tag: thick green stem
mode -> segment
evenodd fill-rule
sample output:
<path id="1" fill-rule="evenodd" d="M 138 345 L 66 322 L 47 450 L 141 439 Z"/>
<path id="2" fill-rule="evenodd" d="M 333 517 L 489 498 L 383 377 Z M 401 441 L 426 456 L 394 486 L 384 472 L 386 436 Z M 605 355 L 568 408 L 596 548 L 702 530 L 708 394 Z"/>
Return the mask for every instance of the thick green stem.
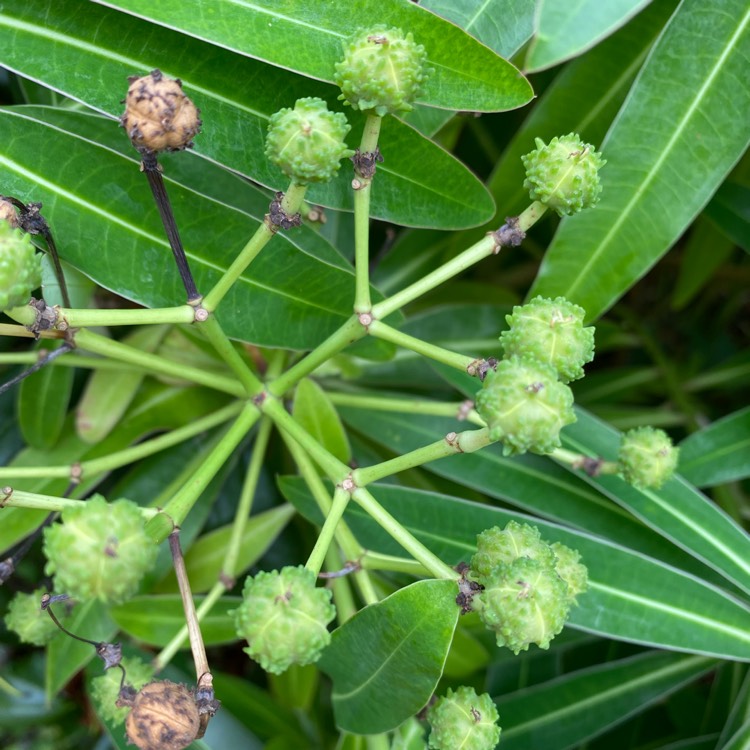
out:
<path id="1" fill-rule="evenodd" d="M 568 465 L 575 469 L 582 469 L 586 471 L 588 466 L 595 470 L 595 475 L 608 474 L 617 474 L 620 468 L 618 462 L 608 461 L 599 461 L 599 459 L 594 458 L 562 448 L 556 448 L 548 455 L 557 461 Z"/>
<path id="2" fill-rule="evenodd" d="M 367 550 L 360 559 L 361 566 L 367 570 L 379 570 L 396 572 L 400 572 L 416 576 L 423 577 L 429 575 L 429 571 L 424 568 L 423 565 L 415 560 L 372 552 Z"/>
<path id="3" fill-rule="evenodd" d="M 49 512 L 58 512 L 63 511 L 67 508 L 81 507 L 86 501 L 39 494 L 15 490 L 8 486 L 0 488 L 0 515 L 4 507 L 13 507 L 42 510 Z M 139 507 L 140 512 L 144 519 L 152 519 L 159 513 L 158 509 L 153 508 Z"/>
<path id="4" fill-rule="evenodd" d="M 203 299 L 201 306 L 210 312 L 215 311 L 221 301 L 250 264 L 275 234 L 275 230 L 271 226 L 267 217 L 262 223 L 234 261 L 216 284 Z M 298 212 L 304 197 L 306 187 L 291 183 L 281 202 L 282 209 L 288 214 L 292 215 Z"/>
<path id="5" fill-rule="evenodd" d="M 464 372 L 475 362 L 476 358 L 469 357 L 426 342 L 395 329 L 381 321 L 376 320 L 369 327 L 369 333 L 377 338 L 387 341 Z"/>
<path id="6" fill-rule="evenodd" d="M 97 326 L 109 326 L 128 325 L 193 323 L 195 316 L 195 308 L 189 305 L 182 305 L 175 307 L 160 308 L 118 309 L 92 309 L 60 308 L 58 312 L 58 325 L 62 330 L 61 322 L 67 323 L 67 328 L 77 328 Z M 8 313 L 12 318 L 25 325 L 32 325 L 36 318 L 36 311 L 29 305 L 22 307 L 14 308 Z"/>
<path id="7" fill-rule="evenodd" d="M 330 580 L 330 585 L 333 591 L 333 598 L 336 608 L 336 612 L 338 623 L 342 624 L 353 617 L 357 610 L 351 586 L 346 576 L 339 576 Z M 329 571 L 333 571 L 340 570 L 343 566 L 343 561 L 339 552 L 336 546 L 334 545 L 329 547 L 326 557 L 326 566 Z"/>
<path id="8" fill-rule="evenodd" d="M 350 497 L 349 492 L 337 487 L 335 491 L 332 504 L 316 542 L 305 566 L 317 576 L 320 572 L 321 568 L 338 525 L 348 504 Z"/>

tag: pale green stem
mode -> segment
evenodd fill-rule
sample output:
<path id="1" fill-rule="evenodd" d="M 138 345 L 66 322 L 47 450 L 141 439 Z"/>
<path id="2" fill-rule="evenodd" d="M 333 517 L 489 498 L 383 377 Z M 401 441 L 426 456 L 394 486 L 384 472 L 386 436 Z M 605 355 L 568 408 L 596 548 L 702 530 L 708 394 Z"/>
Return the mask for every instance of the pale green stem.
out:
<path id="1" fill-rule="evenodd" d="M 250 264 L 275 234 L 275 230 L 269 225 L 268 220 L 264 220 L 234 261 L 216 284 L 203 299 L 202 307 L 210 312 L 215 311 L 221 301 Z M 303 200 L 306 188 L 293 182 L 289 187 L 282 200 L 282 208 L 290 215 L 297 213 Z"/>
<path id="2" fill-rule="evenodd" d="M 229 543 L 222 567 L 221 579 L 232 580 L 237 574 L 237 562 L 244 532 L 257 488 L 261 470 L 265 457 L 272 429 L 273 423 L 267 418 L 262 418 L 253 447 L 253 452 L 244 481 L 236 511 Z"/>
<path id="3" fill-rule="evenodd" d="M 391 745 L 387 734 L 381 734 L 377 735 L 366 735 L 366 742 L 367 750 L 390 750 Z"/>
<path id="4" fill-rule="evenodd" d="M 70 353 L 64 357 L 60 357 L 49 363 L 49 366 L 56 367 L 84 368 L 98 370 L 115 370 L 119 372 L 129 372 L 138 373 L 143 372 L 143 368 L 97 357 L 88 357 L 73 353 Z M 29 365 L 38 363 L 39 357 L 38 352 L 26 352 L 23 353 L 0 354 L 0 365 Z"/>
<path id="5" fill-rule="evenodd" d="M 338 486 L 334 492 L 333 501 L 322 528 L 319 533 L 317 540 L 305 566 L 317 576 L 319 574 L 327 552 L 332 541 L 337 527 L 349 502 L 350 494 Z"/>
<path id="6" fill-rule="evenodd" d="M 556 448 L 548 455 L 552 458 L 560 462 L 568 465 L 575 469 L 583 469 L 586 462 L 592 460 L 591 457 L 561 448 Z M 611 461 L 604 461 L 596 467 L 596 475 L 605 474 L 617 474 L 620 469 L 619 463 Z"/>
<path id="7" fill-rule="evenodd" d="M 0 675 L 0 691 L 14 698 L 22 696 L 22 691 L 14 686 L 4 678 Z"/>
<path id="8" fill-rule="evenodd" d="M 21 338 L 38 338 L 33 333 L 22 325 L 17 325 L 4 323 L 0 323 L 0 336 L 9 336 Z M 53 330 L 39 332 L 38 337 L 45 339 L 64 339 L 66 336 L 65 332 Z M 15 308 L 11 311 L 5 311 L 9 314 L 26 308 Z"/>
<path id="9" fill-rule="evenodd" d="M 341 576 L 330 579 L 329 584 L 333 591 L 333 597 L 336 608 L 336 612 L 338 623 L 341 624 L 352 618 L 357 611 L 357 607 L 354 600 L 352 589 L 347 576 Z M 342 569 L 344 562 L 336 546 L 331 544 L 326 555 L 326 566 L 329 571 L 336 571 Z"/>
<path id="10" fill-rule="evenodd" d="M 179 650 L 185 646 L 189 636 L 187 624 L 184 624 L 175 635 L 153 660 L 152 665 L 157 673 L 166 667 Z M 216 603 L 225 592 L 226 588 L 222 583 L 217 582 L 203 600 L 196 610 L 196 620 L 200 623 L 204 617 L 208 614 Z"/>
<path id="11" fill-rule="evenodd" d="M 106 326 L 179 323 L 193 323 L 196 309 L 188 304 L 175 307 L 160 308 L 118 309 L 81 309 L 59 308 L 58 313 L 57 324 L 63 331 L 66 326 L 60 326 L 61 321 L 67 323 L 67 328 L 76 328 L 98 326 Z M 26 305 L 8 311 L 9 316 L 25 325 L 32 325 L 36 318 L 36 310 L 30 306 Z"/>
<path id="12" fill-rule="evenodd" d="M 38 494 L 16 490 L 8 486 L 0 488 L 0 518 L 2 513 L 2 508 L 13 507 L 42 510 L 49 512 L 59 512 L 69 508 L 79 508 L 88 501 Z M 144 519 L 152 519 L 159 513 L 158 509 L 139 506 L 139 510 Z"/>
<path id="13" fill-rule="evenodd" d="M 352 493 L 352 497 L 373 520 L 377 523 L 417 561 L 436 578 L 457 579 L 458 573 L 444 563 L 409 532 L 389 513 L 385 510 L 365 488 L 359 488 Z"/>
<path id="14" fill-rule="evenodd" d="M 415 560 L 366 551 L 359 561 L 363 568 L 369 570 L 383 570 L 387 571 L 400 572 L 420 577 L 424 577 L 429 575 L 429 571 L 425 569 L 423 565 Z"/>
<path id="15" fill-rule="evenodd" d="M 476 362 L 476 358 L 456 353 L 439 346 L 434 345 L 395 329 L 381 321 L 375 320 L 369 327 L 369 333 L 377 338 L 390 342 L 466 373 L 468 367 Z"/>
<path id="16" fill-rule="evenodd" d="M 81 462 L 76 466 L 81 476 L 87 478 L 125 466 L 185 441 L 203 432 L 219 425 L 238 415 L 244 406 L 239 403 L 232 403 L 216 412 L 192 421 L 186 425 L 132 447 L 104 456 Z M 3 474 L 17 478 L 31 478 L 44 477 L 48 478 L 71 477 L 71 465 L 51 466 L 21 467 L 9 466 L 0 468 L 0 481 Z"/>
<path id="17" fill-rule="evenodd" d="M 232 378 L 208 372 L 196 367 L 169 361 L 158 355 L 141 351 L 131 346 L 115 341 L 86 329 L 75 332 L 75 343 L 78 348 L 136 366 L 140 367 L 150 372 L 195 383 L 242 398 L 245 394 L 243 386 Z"/>
<path id="18" fill-rule="evenodd" d="M 364 337 L 368 331 L 362 326 L 357 316 L 353 314 L 342 326 L 315 349 L 280 376 L 267 385 L 267 391 L 278 398 L 296 385 L 302 378 L 306 377 L 336 354 L 349 345 Z"/>
<path id="19" fill-rule="evenodd" d="M 477 430 L 471 430 L 458 433 L 450 433 L 442 439 L 431 444 L 407 453 L 390 460 L 382 462 L 370 467 L 361 468 L 354 471 L 351 476 L 357 486 L 361 487 L 383 478 L 411 468 L 417 467 L 429 462 L 457 454 L 474 452 L 494 442 L 490 437 L 488 427 Z"/>

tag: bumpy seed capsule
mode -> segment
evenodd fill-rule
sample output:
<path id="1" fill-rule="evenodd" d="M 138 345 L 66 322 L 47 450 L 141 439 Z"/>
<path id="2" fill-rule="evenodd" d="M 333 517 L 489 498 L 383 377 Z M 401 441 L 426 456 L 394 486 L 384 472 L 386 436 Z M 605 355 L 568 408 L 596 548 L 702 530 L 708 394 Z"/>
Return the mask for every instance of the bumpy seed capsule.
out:
<path id="1" fill-rule="evenodd" d="M 199 711 L 192 692 L 186 686 L 166 681 L 156 681 L 146 685 L 136 694 L 132 708 L 126 719 L 126 731 L 128 740 L 142 750 L 181 750 L 191 744 L 196 737 L 200 726 Z"/>
<path id="2" fill-rule="evenodd" d="M 455 691 L 449 688 L 446 695 L 442 697 L 428 710 L 427 717 L 431 727 L 429 747 L 435 750 L 493 750 L 499 741 L 501 730 L 497 723 L 499 717 L 496 707 L 489 694 L 478 695 L 473 688 L 462 686 Z"/>
<path id="3" fill-rule="evenodd" d="M 154 70 L 148 76 L 128 78 L 130 84 L 125 101 L 126 108 L 120 120 L 134 146 L 140 151 L 176 151 L 192 147 L 192 140 L 200 131 L 201 124 L 200 113 L 191 100 L 183 93 L 181 80 L 165 78 L 160 70 Z"/>
<path id="4" fill-rule="evenodd" d="M 542 540 L 538 528 L 511 520 L 503 530 L 497 527 L 485 530 L 477 536 L 477 552 L 472 558 L 470 567 L 472 576 L 481 582 L 499 565 L 511 564 L 520 557 L 526 557 L 537 560 L 554 568 L 556 559 L 552 547 Z"/>
<path id="5" fill-rule="evenodd" d="M 122 671 L 118 669 L 109 669 L 102 675 L 94 678 L 91 682 L 91 694 L 99 716 L 106 720 L 116 724 L 123 724 L 129 712 L 129 707 L 117 705 L 122 677 Z M 126 683 L 137 691 L 153 679 L 154 668 L 137 658 L 123 657 L 121 663 L 126 675 Z"/>
<path id="6" fill-rule="evenodd" d="M 31 593 L 16 593 L 9 605 L 5 618 L 5 623 L 8 629 L 16 633 L 22 642 L 42 646 L 49 642 L 60 631 L 46 612 L 42 610 L 40 605 L 42 597 L 47 591 L 43 587 Z"/>
<path id="7" fill-rule="evenodd" d="M 588 589 L 588 572 L 586 566 L 581 563 L 579 553 L 556 541 L 550 546 L 556 557 L 555 569 L 559 576 L 565 581 L 568 586 L 568 595 L 574 604 L 576 597 Z"/>
<path id="8" fill-rule="evenodd" d="M 560 296 L 554 300 L 537 296 L 524 306 L 515 306 L 511 315 L 505 317 L 510 328 L 499 336 L 506 356 L 530 356 L 555 368 L 561 381 L 566 383 L 584 376 L 583 365 L 593 360 L 594 344 L 594 327 L 583 327 L 585 310 Z"/>
<path id="9" fill-rule="evenodd" d="M 556 371 L 550 366 L 529 358 L 512 357 L 499 362 L 496 369 L 488 373 L 475 401 L 477 411 L 488 425 L 492 439 L 502 441 L 505 455 L 519 454 L 528 451 L 541 454 L 548 453 L 560 446 L 559 433 L 562 427 L 577 420 L 573 411 L 573 394 L 568 386 L 558 381 Z"/>
<path id="10" fill-rule="evenodd" d="M 325 102 L 319 98 L 310 97 L 297 100 L 293 109 L 285 108 L 272 115 L 270 119 L 265 152 L 267 157 L 281 168 L 283 172 L 299 185 L 330 181 L 338 172 L 341 159 L 350 156 L 354 153 L 346 147 L 344 140 L 350 129 L 344 114 L 329 111 Z"/>
<path id="11" fill-rule="evenodd" d="M 522 157 L 526 172 L 524 188 L 529 190 L 531 199 L 546 204 L 560 215 L 570 215 L 593 206 L 598 202 L 601 191 L 598 171 L 607 161 L 589 144 L 584 144 L 578 135 L 572 133 L 566 136 L 553 138 L 547 146 L 539 137 L 535 139 L 537 149 Z"/>
<path id="12" fill-rule="evenodd" d="M 315 575 L 303 567 L 286 566 L 280 571 L 262 572 L 246 579 L 242 604 L 234 613 L 238 636 L 247 639 L 249 645 L 244 650 L 267 671 L 280 674 L 293 664 L 305 665 L 315 662 L 331 639 L 326 626 L 335 616 L 335 608 L 331 602 L 331 590 L 315 586 Z"/>
<path id="13" fill-rule="evenodd" d="M 67 593 L 74 599 L 85 600 L 95 598 L 107 603 L 120 603 L 134 595 L 141 578 L 154 564 L 157 548 L 146 533 L 143 519 L 137 505 L 123 498 L 108 504 L 102 496 L 96 496 L 77 507 L 67 508 L 62 512 L 62 523 L 46 528 L 44 534 L 44 551 L 48 561 L 46 568 L 47 574 L 55 574 L 56 588 Z"/>
<path id="14" fill-rule="evenodd" d="M 341 99 L 354 108 L 365 111 L 373 111 L 379 116 L 411 111 L 412 103 L 419 94 L 422 85 L 432 71 L 425 66 L 426 54 L 423 46 L 415 43 L 411 33 L 405 34 L 399 28 L 388 28 L 384 25 L 377 25 L 369 29 L 360 29 L 344 44 L 344 59 L 336 65 L 335 83 L 342 89 Z"/>
<path id="15" fill-rule="evenodd" d="M 8 221 L 0 221 L 0 312 L 13 307 L 26 304 L 29 300 L 33 291 L 41 285 L 41 255 L 36 254 L 35 249 L 31 243 L 30 236 L 19 229 L 13 229 Z"/>
<path id="16" fill-rule="evenodd" d="M 623 435 L 618 456 L 621 475 L 627 482 L 640 489 L 661 487 L 673 474 L 677 466 L 679 449 L 675 447 L 667 434 L 662 430 L 649 427 L 641 427 L 629 431 Z"/>

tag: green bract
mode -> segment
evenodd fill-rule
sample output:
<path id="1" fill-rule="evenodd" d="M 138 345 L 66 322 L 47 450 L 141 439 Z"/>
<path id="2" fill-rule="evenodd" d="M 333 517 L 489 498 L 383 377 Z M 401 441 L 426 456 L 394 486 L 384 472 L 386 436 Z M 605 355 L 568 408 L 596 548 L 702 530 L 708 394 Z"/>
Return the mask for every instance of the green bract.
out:
<path id="1" fill-rule="evenodd" d="M 566 383 L 584 376 L 583 365 L 593 360 L 594 344 L 594 327 L 583 327 L 585 310 L 560 296 L 554 300 L 537 296 L 524 306 L 515 306 L 511 315 L 505 316 L 510 328 L 499 336 L 506 356 L 530 356 L 555 368 L 561 381 Z"/>
<path id="2" fill-rule="evenodd" d="M 445 697 L 441 697 L 429 710 L 427 716 L 431 729 L 429 740 L 429 747 L 435 750 L 491 750 L 496 747 L 500 737 L 501 730 L 497 723 L 499 717 L 496 707 L 489 694 L 478 695 L 473 688 L 462 686 L 455 691 L 449 688 Z"/>
<path id="3" fill-rule="evenodd" d="M 280 674 L 294 664 L 306 665 L 315 662 L 331 639 L 326 625 L 335 617 L 335 608 L 331 602 L 331 590 L 315 587 L 316 577 L 311 571 L 303 567 L 286 566 L 281 571 L 263 572 L 246 579 L 243 594 L 243 603 L 234 613 L 238 635 L 248 641 L 248 647 L 243 649 L 268 672 Z"/>
<path id="4" fill-rule="evenodd" d="M 369 29 L 360 29 L 344 44 L 344 59 L 336 64 L 335 82 L 342 90 L 341 99 L 356 109 L 375 112 L 379 116 L 410 111 L 414 100 L 420 92 L 420 87 L 432 71 L 425 66 L 426 54 L 423 46 L 415 43 L 411 33 L 405 34 L 399 28 L 388 28 L 384 25 L 377 25 Z"/>
<path id="5" fill-rule="evenodd" d="M 49 574 L 55 574 L 56 589 L 78 600 L 97 599 L 106 603 L 122 603 L 136 592 L 139 582 L 155 561 L 157 548 L 145 531 L 143 518 L 137 505 L 128 500 L 122 499 L 109 503 L 98 494 L 79 506 L 65 509 L 62 513 L 62 522 L 44 530 L 44 551 L 48 560 L 45 571 Z"/>
<path id="6" fill-rule="evenodd" d="M 125 706 L 121 707 L 115 705 L 119 695 L 122 672 L 118 669 L 108 669 L 104 674 L 95 678 L 91 682 L 91 694 L 96 706 L 98 715 L 108 721 L 118 724 L 122 724 L 131 708 Z M 139 659 L 124 656 L 121 663 L 125 670 L 126 674 L 125 682 L 137 691 L 154 678 L 154 671 L 152 667 Z"/>
<path id="7" fill-rule="evenodd" d="M 60 631 L 46 611 L 41 610 L 41 598 L 47 592 L 45 588 L 40 588 L 31 593 L 16 593 L 9 605 L 5 618 L 5 623 L 8 629 L 16 633 L 22 642 L 43 646 Z"/>
<path id="8" fill-rule="evenodd" d="M 293 109 L 285 108 L 275 113 L 270 119 L 265 152 L 267 157 L 281 168 L 283 172 L 299 185 L 328 181 L 336 175 L 340 166 L 340 160 L 355 153 L 346 147 L 344 140 L 350 129 L 344 114 L 330 112 L 323 100 L 313 97 L 298 99 Z"/>
<path id="9" fill-rule="evenodd" d="M 606 162 L 593 146 L 583 143 L 578 135 L 572 133 L 566 136 L 553 138 L 547 146 L 539 137 L 535 139 L 537 149 L 522 157 L 526 173 L 524 188 L 529 190 L 531 199 L 546 204 L 560 215 L 570 215 L 593 206 L 598 202 L 601 191 L 598 171 Z"/>
<path id="10" fill-rule="evenodd" d="M 629 431 L 623 435 L 618 456 L 621 476 L 628 482 L 637 488 L 659 488 L 672 476 L 677 466 L 679 449 L 675 447 L 667 434 L 662 430 L 649 427 L 641 427 Z"/>
<path id="11" fill-rule="evenodd" d="M 32 292 L 41 285 L 41 255 L 37 255 L 34 247 L 31 243 L 30 236 L 19 229 L 13 229 L 7 221 L 3 220 L 0 224 L 0 311 L 28 303 Z"/>
<path id="12" fill-rule="evenodd" d="M 557 373 L 551 366 L 529 358 L 512 357 L 499 362 L 496 369 L 488 373 L 476 398 L 476 409 L 489 428 L 492 440 L 502 440 L 505 455 L 519 454 L 528 451 L 541 454 L 548 453 L 560 446 L 559 433 L 562 427 L 577 420 L 572 408 L 573 395 L 569 387 L 558 380 Z"/>

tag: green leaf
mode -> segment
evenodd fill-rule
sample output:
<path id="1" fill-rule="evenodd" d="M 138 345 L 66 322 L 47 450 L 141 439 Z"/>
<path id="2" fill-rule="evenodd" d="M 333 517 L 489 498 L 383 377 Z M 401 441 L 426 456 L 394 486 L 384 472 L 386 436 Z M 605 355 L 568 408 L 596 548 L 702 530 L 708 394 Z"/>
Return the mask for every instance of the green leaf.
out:
<path id="1" fill-rule="evenodd" d="M 318 666 L 332 678 L 334 684 L 332 697 L 336 723 L 342 729 L 358 734 L 375 734 L 393 729 L 426 705 L 440 679 L 458 618 L 459 609 L 455 602 L 457 587 L 455 581 L 441 580 L 423 580 L 401 589 L 380 602 L 366 607 L 333 632 L 331 644 L 325 650 Z"/>
<path id="2" fill-rule="evenodd" d="M 379 484 L 371 487 L 374 496 L 400 523 L 448 565 L 469 560 L 476 550 L 476 535 L 496 525 L 503 528 L 511 519 L 537 526 L 546 542 L 558 541 L 579 552 L 589 572 L 589 590 L 578 597 L 578 606 L 572 610 L 570 624 L 587 632 L 635 643 L 723 658 L 750 661 L 750 633 L 747 628 L 750 606 L 726 592 L 678 569 L 634 551 L 584 532 L 567 528 L 529 516 L 432 492 Z M 403 554 L 392 539 L 358 506 L 350 504 L 344 517 L 360 543 L 367 549 L 386 554 Z M 319 512 L 301 481 L 285 477 L 279 482 L 284 496 L 314 523 L 321 523 Z"/>
<path id="3" fill-rule="evenodd" d="M 252 516 L 247 520 L 240 544 L 240 550 L 236 567 L 233 571 L 224 571 L 223 566 L 232 532 L 232 524 L 214 530 L 200 537 L 185 554 L 185 564 L 193 592 L 202 592 L 207 591 L 218 582 L 222 572 L 233 577 L 239 576 L 258 560 L 268 549 L 295 513 L 295 509 L 289 505 L 282 505 Z M 178 590 L 176 578 L 172 572 L 157 588 L 158 593 L 170 593 Z"/>
<path id="4" fill-rule="evenodd" d="M 295 392 L 292 414 L 298 424 L 317 440 L 326 450 L 342 462 L 348 464 L 351 459 L 351 449 L 343 426 L 336 410 L 326 393 L 319 385 L 309 378 L 304 378 L 298 385 Z"/>
<path id="5" fill-rule="evenodd" d="M 604 2 L 597 0 L 583 0 L 574 4 L 567 0 L 543 0 L 539 5 L 536 34 L 526 58 L 526 69 L 531 72 L 548 68 L 583 52 L 611 34 L 646 6 L 651 0 L 608 0 Z"/>
<path id="6" fill-rule="evenodd" d="M 721 745 L 719 750 L 746 750 L 750 745 L 750 717 L 726 743 Z"/>
<path id="7" fill-rule="evenodd" d="M 601 203 L 595 209 L 563 220 L 547 253 L 530 295 L 564 296 L 586 308 L 588 319 L 595 319 L 607 309 L 665 253 L 704 206 L 748 145 L 748 131 L 736 124 L 750 120 L 750 88 L 736 85 L 746 71 L 750 13 L 744 0 L 728 0 L 720 5 L 707 5 L 701 0 L 685 0 L 670 22 L 648 60 L 601 148 L 608 163 L 601 172 L 603 190 Z M 644 142 L 644 123 L 648 128 L 648 140 Z M 658 118 L 653 108 L 658 101 Z"/>
<path id="8" fill-rule="evenodd" d="M 453 25 L 405 0 L 380 0 L 376 5 L 366 0 L 351 0 L 345 3 L 332 3 L 325 0 L 287 0 L 281 5 L 273 0 L 257 0 L 251 4 L 227 4 L 216 0 L 206 3 L 199 14 L 177 0 L 163 0 L 157 4 L 143 0 L 117 0 L 106 4 L 207 41 L 218 46 L 324 81 L 333 82 L 336 64 L 342 56 L 342 43 L 358 29 L 378 24 L 399 27 L 414 35 L 415 41 L 426 48 L 429 67 L 436 69 L 425 84 L 419 102 L 446 109 L 480 111 L 498 111 L 515 108 L 529 101 L 532 95 L 530 86 L 514 67 Z"/>
<path id="9" fill-rule="evenodd" d="M 112 607 L 110 613 L 119 628 L 131 636 L 147 644 L 163 648 L 177 633 L 186 622 L 180 594 L 161 594 L 136 596 L 124 604 Z M 206 645 L 215 645 L 238 640 L 233 617 L 230 612 L 238 607 L 242 600 L 241 597 L 223 596 L 201 621 L 201 632 Z M 195 603 L 198 608 L 205 597 L 195 596 Z M 187 634 L 183 645 L 187 647 Z"/>
<path id="10" fill-rule="evenodd" d="M 732 414 L 691 435 L 680 444 L 679 472 L 687 480 L 700 487 L 709 487 L 745 478 L 750 476 L 750 406 Z"/>
<path id="11" fill-rule="evenodd" d="M 632 715 L 665 698 L 671 693 L 705 673 L 715 665 L 714 660 L 703 657 L 653 651 L 567 674 L 558 679 L 495 699 L 502 722 L 502 742 L 505 750 L 519 750 L 531 747 L 553 747 L 558 750 L 575 747 L 619 724 Z"/>
<path id="12" fill-rule="evenodd" d="M 9 0 L 0 19 L 0 63 L 22 75 L 38 80 L 114 118 L 121 115 L 127 77 L 139 72 L 143 74 L 156 67 L 183 81 L 185 91 L 202 110 L 203 132 L 196 140 L 194 152 L 276 190 L 287 188 L 288 180 L 264 155 L 264 139 L 269 117 L 303 96 L 319 96 L 336 110 L 338 90 L 330 85 L 306 79 L 221 48 L 90 3 L 83 10 L 77 0 L 46 0 L 32 8 L 22 0 Z M 378 167 L 377 189 L 372 190 L 371 215 L 400 224 L 438 226 L 445 229 L 473 226 L 488 221 L 495 207 L 482 183 L 459 161 L 415 130 L 394 118 L 387 118 L 378 144 L 387 161 Z M 351 172 L 343 168 L 337 179 L 328 184 L 311 186 L 306 195 L 312 203 L 352 211 Z M 366 118 L 362 113 L 349 111 L 348 118 L 353 127 L 348 139 L 350 145 L 359 142 Z M 117 196 L 135 194 L 102 167 L 99 172 L 117 187 Z M 110 125 L 119 143 L 136 157 L 123 132 Z M 184 154 L 162 159 L 170 175 L 173 161 L 194 161 Z M 80 174 L 65 167 L 63 183 L 77 182 Z M 222 3 L 214 10 L 241 12 L 239 6 Z M 142 174 L 138 194 L 149 195 Z M 90 174 L 97 160 L 91 160 L 81 174 Z M 226 235 L 213 235 L 213 245 L 226 240 Z M 80 75 L 79 70 L 97 70 L 97 76 Z M 43 26 L 36 21 L 42 11 L 45 19 Z M 189 220 L 177 223 L 182 227 L 191 226 Z"/>
<path id="13" fill-rule="evenodd" d="M 18 393 L 18 421 L 23 437 L 30 446 L 42 450 L 48 450 L 54 447 L 62 435 L 73 385 L 74 369 L 66 367 L 46 366 L 23 380 Z M 47 354 L 59 347 L 59 343 L 52 341 L 42 341 L 37 346 L 38 355 Z"/>
<path id="14" fill-rule="evenodd" d="M 746 252 L 750 253 L 750 186 L 727 180 L 720 187 L 712 200 L 706 207 L 706 214 L 734 243 L 743 248 Z"/>

